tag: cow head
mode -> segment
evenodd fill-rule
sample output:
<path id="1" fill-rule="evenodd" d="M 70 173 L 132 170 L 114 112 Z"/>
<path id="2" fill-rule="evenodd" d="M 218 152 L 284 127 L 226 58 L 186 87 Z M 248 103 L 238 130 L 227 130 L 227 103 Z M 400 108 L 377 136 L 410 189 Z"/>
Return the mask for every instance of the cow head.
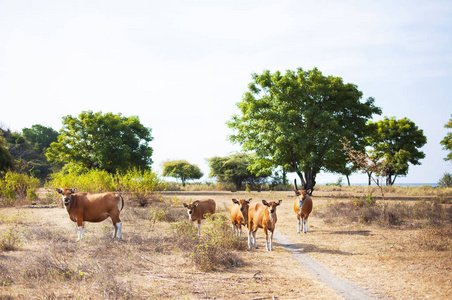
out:
<path id="1" fill-rule="evenodd" d="M 263 205 L 267 206 L 269 208 L 269 212 L 271 213 L 275 213 L 276 211 L 276 206 L 279 206 L 282 201 L 282 200 L 277 201 L 279 202 L 270 201 L 272 202 L 267 202 L 266 200 L 262 200 Z"/>
<path id="2" fill-rule="evenodd" d="M 246 211 L 248 209 L 250 201 L 253 199 L 251 198 L 247 199 L 249 200 L 242 199 L 238 200 L 236 199 L 232 199 L 232 202 L 240 206 L 240 210 L 242 213 Z"/>
<path id="3" fill-rule="evenodd" d="M 74 188 L 69 189 L 65 188 L 63 189 L 57 188 L 56 191 L 62 195 L 63 202 L 65 206 L 67 206 L 71 203 L 72 199 L 72 194 L 76 193 L 76 190 L 78 189 Z"/>
<path id="4" fill-rule="evenodd" d="M 296 183 L 296 179 L 294 179 L 294 191 L 297 198 L 301 201 L 303 201 L 306 197 L 306 195 L 310 193 L 311 190 L 298 190 Z"/>
<path id="5" fill-rule="evenodd" d="M 189 220 L 191 220 L 192 216 L 193 213 L 195 209 L 198 205 L 199 204 L 196 200 L 195 202 L 189 204 L 183 203 L 184 207 L 188 208 L 187 209 L 187 212 Z"/>

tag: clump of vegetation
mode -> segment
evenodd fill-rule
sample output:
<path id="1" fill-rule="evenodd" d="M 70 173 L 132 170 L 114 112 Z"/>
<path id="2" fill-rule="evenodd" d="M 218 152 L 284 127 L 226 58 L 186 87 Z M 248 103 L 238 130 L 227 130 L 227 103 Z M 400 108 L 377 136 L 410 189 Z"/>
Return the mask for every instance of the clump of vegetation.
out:
<path id="1" fill-rule="evenodd" d="M 386 205 L 387 222 L 384 221 L 382 204 L 375 201 L 371 194 L 365 197 L 354 198 L 353 201 L 329 203 L 326 207 L 323 212 L 318 212 L 319 216 L 325 219 L 325 222 L 333 223 L 336 222 L 355 222 L 371 224 L 374 223 L 380 224 L 395 225 L 410 224 L 410 226 L 421 226 L 426 225 L 440 227 L 446 223 L 452 221 L 452 207 L 444 207 L 436 202 L 428 201 L 422 201 L 414 204 L 404 203 L 392 203 Z"/>
<path id="2" fill-rule="evenodd" d="M 216 214 L 211 218 L 209 217 L 202 229 L 201 236 L 198 236 L 196 227 L 188 221 L 178 223 L 173 226 L 174 230 L 175 238 L 177 244 L 182 250 L 191 252 L 190 256 L 196 267 L 203 271 L 210 271 L 226 267 L 233 267 L 242 265 L 244 262 L 234 251 L 246 249 L 246 243 L 241 239 L 232 236 L 228 218 L 222 214 Z"/>
<path id="3" fill-rule="evenodd" d="M 148 204 L 150 199 L 154 198 L 158 190 L 166 190 L 166 184 L 160 179 L 158 175 L 150 170 L 142 170 L 138 168 L 132 168 L 123 173 L 111 174 L 104 170 L 100 170 L 94 169 L 86 171 L 82 171 L 77 169 L 65 169 L 51 175 L 51 179 L 46 185 L 46 187 L 54 190 L 56 188 L 69 188 L 76 187 L 79 192 L 90 192 L 95 193 L 117 191 L 127 195 L 132 202 L 135 202 L 141 206 Z"/>
<path id="4" fill-rule="evenodd" d="M 2 251 L 6 251 L 19 250 L 22 245 L 22 239 L 21 235 L 17 226 L 15 226 L 8 229 L 1 235 L 0 240 L 0 250 Z"/>
<path id="5" fill-rule="evenodd" d="M 445 173 L 438 183 L 439 186 L 444 187 L 452 187 L 452 174 L 449 173 Z"/>
<path id="6" fill-rule="evenodd" d="M 17 199 L 26 199 L 30 202 L 36 200 L 36 191 L 39 187 L 39 179 L 26 174 L 9 171 L 4 174 L 4 175 L 0 180 L 0 206 L 10 206 L 14 205 Z"/>

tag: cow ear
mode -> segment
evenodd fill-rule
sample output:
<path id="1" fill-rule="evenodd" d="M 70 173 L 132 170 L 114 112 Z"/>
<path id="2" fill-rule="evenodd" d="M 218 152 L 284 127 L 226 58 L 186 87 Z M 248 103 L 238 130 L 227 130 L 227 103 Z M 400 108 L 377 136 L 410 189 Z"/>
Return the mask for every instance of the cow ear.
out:
<path id="1" fill-rule="evenodd" d="M 188 208 L 188 205 L 185 203 L 183 203 L 183 206 Z"/>
<path id="2" fill-rule="evenodd" d="M 282 200 L 280 200 L 275 204 L 278 206 L 281 204 Z"/>
<path id="3" fill-rule="evenodd" d="M 311 195 L 312 193 L 312 191 L 313 190 L 309 189 L 305 192 L 307 192 L 307 194 Z"/>
<path id="4" fill-rule="evenodd" d="M 237 199 L 232 199 L 232 202 L 236 204 L 239 204 Z"/>
<path id="5" fill-rule="evenodd" d="M 269 206 L 267 201 L 266 200 L 262 200 L 263 205 L 268 206 Z"/>
<path id="6" fill-rule="evenodd" d="M 71 191 L 71 193 L 76 193 L 77 189 L 78 188 L 74 188 L 70 189 Z"/>
<path id="7" fill-rule="evenodd" d="M 247 201 L 248 205 L 252 199 L 253 198 L 249 198 Z"/>
<path id="8" fill-rule="evenodd" d="M 62 189 L 58 188 L 56 188 L 56 191 L 61 194 L 62 194 Z"/>
<path id="9" fill-rule="evenodd" d="M 193 205 L 194 208 L 198 206 L 199 203 L 197 203 Z"/>

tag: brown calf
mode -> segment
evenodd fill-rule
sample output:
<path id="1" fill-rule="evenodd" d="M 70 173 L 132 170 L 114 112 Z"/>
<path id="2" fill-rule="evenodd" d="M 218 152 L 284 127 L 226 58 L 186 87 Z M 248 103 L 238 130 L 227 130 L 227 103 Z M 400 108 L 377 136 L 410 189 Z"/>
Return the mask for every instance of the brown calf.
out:
<path id="1" fill-rule="evenodd" d="M 232 199 L 233 204 L 232 202 L 230 205 L 230 216 L 232 225 L 233 235 L 237 235 L 241 238 L 242 230 L 241 225 L 247 226 L 248 222 L 248 214 L 249 204 L 252 199 L 252 198 L 247 199 L 249 200 L 241 199 L 242 200 Z"/>
<path id="2" fill-rule="evenodd" d="M 114 236 L 115 239 L 118 233 L 118 240 L 120 240 L 122 236 L 122 224 L 119 215 L 124 206 L 124 200 L 120 195 L 113 193 L 92 194 L 90 193 L 76 193 L 76 188 L 68 189 L 64 189 L 56 188 L 58 193 L 62 194 L 64 204 L 71 220 L 77 223 L 78 229 L 78 242 L 83 236 L 83 224 L 85 221 L 92 222 L 99 222 L 103 221 L 110 216 L 115 229 Z"/>
<path id="3" fill-rule="evenodd" d="M 262 200 L 263 205 L 258 203 L 254 203 L 249 206 L 248 227 L 248 245 L 251 250 L 252 243 L 252 239 L 254 239 L 254 246 L 257 250 L 256 235 L 258 228 L 262 228 L 266 236 L 266 247 L 267 251 L 273 250 L 272 240 L 273 238 L 273 234 L 277 220 L 276 210 L 276 206 L 279 206 L 282 200 L 275 202 L 274 201 L 268 202 L 266 200 Z M 268 231 L 270 231 L 270 240 L 269 242 Z"/>
<path id="4" fill-rule="evenodd" d="M 304 230 L 304 234 L 308 232 L 308 217 L 311 212 L 313 207 L 313 203 L 311 198 L 308 194 L 306 190 L 298 190 L 296 184 L 296 180 L 294 180 L 294 190 L 296 197 L 294 204 L 294 212 L 296 213 L 298 221 L 298 227 L 297 234 Z"/>
<path id="5" fill-rule="evenodd" d="M 206 199 L 202 200 L 196 200 L 189 204 L 183 203 L 184 207 L 186 207 L 189 220 L 193 222 L 197 220 L 198 224 L 198 235 L 200 235 L 201 219 L 205 219 L 206 215 L 211 214 L 211 215 L 215 213 L 216 208 L 216 204 L 214 200 L 212 199 Z"/>

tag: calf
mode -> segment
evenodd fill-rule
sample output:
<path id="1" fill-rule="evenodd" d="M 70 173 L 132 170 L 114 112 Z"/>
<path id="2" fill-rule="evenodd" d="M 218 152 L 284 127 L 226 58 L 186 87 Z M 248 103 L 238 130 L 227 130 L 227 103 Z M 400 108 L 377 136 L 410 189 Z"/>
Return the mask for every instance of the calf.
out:
<path id="1" fill-rule="evenodd" d="M 119 215 L 124 206 L 124 200 L 120 195 L 113 193 L 92 194 L 90 193 L 76 193 L 76 188 L 68 189 L 56 188 L 57 192 L 61 194 L 63 199 L 64 204 L 71 220 L 77 223 L 78 231 L 78 242 L 83 236 L 83 224 L 85 221 L 92 222 L 99 222 L 103 221 L 107 218 L 110 217 L 115 228 L 114 239 L 118 233 L 118 240 L 120 240 L 122 236 L 122 224 Z"/>
<path id="2" fill-rule="evenodd" d="M 258 203 L 254 203 L 249 206 L 248 223 L 248 243 L 249 249 L 251 249 L 252 243 L 252 238 L 254 241 L 254 246 L 257 250 L 256 236 L 256 232 L 258 228 L 262 228 L 266 236 L 266 247 L 267 251 L 273 250 L 272 240 L 273 238 L 273 234 L 277 220 L 276 210 L 276 206 L 279 206 L 282 200 L 275 202 L 274 201 L 268 202 L 266 200 L 262 200 L 263 205 Z M 270 241 L 268 235 L 268 231 L 270 231 Z"/>
<path id="3" fill-rule="evenodd" d="M 296 184 L 296 180 L 294 180 L 294 190 L 296 197 L 293 208 L 297 216 L 298 222 L 298 227 L 297 234 L 304 230 L 305 235 L 308 231 L 308 217 L 312 210 L 313 204 L 311 197 L 308 194 L 306 190 L 298 190 Z"/>
<path id="4" fill-rule="evenodd" d="M 247 226 L 248 222 L 248 216 L 249 204 L 252 199 L 253 198 L 247 199 L 249 200 L 241 199 L 242 200 L 232 199 L 233 204 L 232 202 L 230 205 L 230 213 L 231 221 L 232 225 L 233 235 L 237 235 L 241 238 L 242 230 L 242 225 Z"/>
<path id="5" fill-rule="evenodd" d="M 197 220 L 198 224 L 198 235 L 200 235 L 201 219 L 205 219 L 206 215 L 211 214 L 212 216 L 215 212 L 216 208 L 216 204 L 214 200 L 212 199 L 206 199 L 202 200 L 196 200 L 189 204 L 183 203 L 184 207 L 186 207 L 189 220 L 193 222 Z"/>

